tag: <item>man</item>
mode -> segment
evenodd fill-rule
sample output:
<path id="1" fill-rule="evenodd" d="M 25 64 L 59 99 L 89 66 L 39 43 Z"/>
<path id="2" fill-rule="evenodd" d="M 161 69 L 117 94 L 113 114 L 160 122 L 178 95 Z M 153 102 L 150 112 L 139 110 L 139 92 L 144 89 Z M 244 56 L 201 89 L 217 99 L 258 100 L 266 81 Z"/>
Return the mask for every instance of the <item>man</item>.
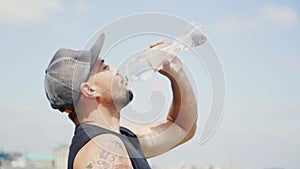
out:
<path id="1" fill-rule="evenodd" d="M 67 49 L 60 49 L 55 54 L 46 70 L 45 81 L 45 89 L 47 97 L 51 104 L 52 108 L 68 113 L 70 118 L 76 126 L 74 135 L 70 148 L 68 164 L 68 169 L 89 169 L 96 168 L 125 169 L 129 168 L 146 169 L 150 168 L 146 158 L 156 156 L 173 148 L 187 141 L 192 138 L 195 132 L 197 115 L 197 104 L 193 91 L 179 59 L 176 57 L 170 62 L 166 60 L 163 64 L 163 68 L 158 72 L 170 79 L 173 93 L 172 103 L 167 116 L 165 120 L 159 123 L 143 126 L 120 127 L 120 110 L 128 104 L 133 98 L 133 94 L 127 87 L 127 81 L 119 73 L 117 69 L 105 64 L 104 60 L 98 58 L 100 52 L 105 39 L 102 33 L 89 51 L 85 50 L 78 51 Z M 149 46 L 149 48 L 158 49 L 165 45 L 160 41 Z"/>

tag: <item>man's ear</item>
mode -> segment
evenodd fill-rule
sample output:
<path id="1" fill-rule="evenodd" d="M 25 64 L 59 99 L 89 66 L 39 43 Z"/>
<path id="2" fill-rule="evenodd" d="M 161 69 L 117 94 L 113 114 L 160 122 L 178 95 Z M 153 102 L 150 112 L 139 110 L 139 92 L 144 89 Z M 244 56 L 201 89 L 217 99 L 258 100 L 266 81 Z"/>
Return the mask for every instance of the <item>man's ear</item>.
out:
<path id="1" fill-rule="evenodd" d="M 94 98 L 98 96 L 99 96 L 94 88 L 91 86 L 86 82 L 84 84 L 83 82 L 80 86 L 80 89 L 83 95 L 88 98 Z"/>

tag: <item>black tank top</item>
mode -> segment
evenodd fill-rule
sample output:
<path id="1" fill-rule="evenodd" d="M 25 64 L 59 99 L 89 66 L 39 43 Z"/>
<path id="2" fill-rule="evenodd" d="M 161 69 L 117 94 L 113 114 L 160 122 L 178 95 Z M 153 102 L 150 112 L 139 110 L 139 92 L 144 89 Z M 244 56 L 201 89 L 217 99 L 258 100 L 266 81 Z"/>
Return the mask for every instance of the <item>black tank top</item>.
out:
<path id="1" fill-rule="evenodd" d="M 68 169 L 73 169 L 73 165 L 75 157 L 80 149 L 89 141 L 94 137 L 103 134 L 112 134 L 118 136 L 123 142 L 125 146 L 130 157 L 131 162 L 134 169 L 150 169 L 150 167 L 140 147 L 140 144 L 136 135 L 128 129 L 123 127 L 120 128 L 120 132 L 121 134 L 111 131 L 101 127 L 89 124 L 81 124 L 75 128 L 75 133 L 73 137 L 71 145 L 69 150 L 68 165 Z"/>

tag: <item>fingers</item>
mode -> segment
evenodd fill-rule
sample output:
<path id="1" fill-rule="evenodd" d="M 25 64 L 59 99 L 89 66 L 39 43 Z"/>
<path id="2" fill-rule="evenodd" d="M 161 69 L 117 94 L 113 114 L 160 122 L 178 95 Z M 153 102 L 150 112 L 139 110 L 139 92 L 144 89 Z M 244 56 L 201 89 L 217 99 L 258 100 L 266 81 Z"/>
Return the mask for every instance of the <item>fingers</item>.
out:
<path id="1" fill-rule="evenodd" d="M 171 61 L 171 63 L 176 64 L 182 64 L 180 60 L 176 55 Z"/>
<path id="2" fill-rule="evenodd" d="M 164 43 L 165 42 L 161 39 L 157 41 L 151 44 L 150 44 L 149 48 L 152 48 L 156 46 Z"/>
<path id="3" fill-rule="evenodd" d="M 145 49 L 143 50 L 146 51 L 149 49 L 162 44 L 165 42 L 161 39 L 157 41 L 152 43 L 153 44 L 151 44 Z"/>
<path id="4" fill-rule="evenodd" d="M 165 70 L 169 70 L 170 68 L 170 64 L 169 60 L 165 60 L 163 63 L 163 69 Z"/>

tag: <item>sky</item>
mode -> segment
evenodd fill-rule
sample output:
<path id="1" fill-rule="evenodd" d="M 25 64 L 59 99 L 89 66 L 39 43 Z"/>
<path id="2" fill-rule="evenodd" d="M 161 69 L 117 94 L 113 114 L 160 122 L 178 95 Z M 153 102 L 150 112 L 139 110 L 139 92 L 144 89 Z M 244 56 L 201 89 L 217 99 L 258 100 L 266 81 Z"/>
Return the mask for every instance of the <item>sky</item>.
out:
<path id="1" fill-rule="evenodd" d="M 169 14 L 191 21 L 195 20 L 202 24 L 218 54 L 224 70 L 226 82 L 226 99 L 224 112 L 221 122 L 213 136 L 205 144 L 199 144 L 198 140 L 201 133 L 197 132 L 196 136 L 189 142 L 160 156 L 150 159 L 151 165 L 162 166 L 179 165 L 186 162 L 198 164 L 202 166 L 215 165 L 245 169 L 281 168 L 288 169 L 298 169 L 300 152 L 300 89 L 300 54 L 299 50 L 300 38 L 300 2 L 291 0 L 241 1 L 236 0 L 222 1 L 193 1 L 189 0 L 183 1 L 119 1 L 113 0 L 108 2 L 92 0 L 88 1 L 78 0 L 69 1 L 55 0 L 0 0 L 0 38 L 1 64 L 0 69 L 1 85 L 0 112 L 2 117 L 0 121 L 0 150 L 40 153 L 51 153 L 53 149 L 62 144 L 69 144 L 75 126 L 67 119 L 66 115 L 51 109 L 44 93 L 43 83 L 45 70 L 53 54 L 61 47 L 80 49 L 97 30 L 121 17 L 144 12 L 155 12 Z M 190 71 L 196 76 L 197 95 L 200 109 L 198 124 L 201 127 L 209 109 L 211 95 L 208 76 L 202 66 L 195 67 L 190 63 L 191 59 L 187 57 L 184 61 L 192 67 Z M 129 41 L 128 45 L 132 51 L 141 49 L 141 45 Z M 158 80 L 149 87 L 164 87 L 164 81 Z M 143 45 L 149 44 L 149 39 L 145 38 Z M 126 43 L 120 49 L 126 49 Z M 113 64 L 117 59 L 110 59 Z M 137 49 L 131 48 L 137 44 Z M 138 102 L 138 105 L 148 103 Z M 137 41 L 143 41 L 143 37 Z M 137 88 L 144 85 L 136 85 Z"/>

